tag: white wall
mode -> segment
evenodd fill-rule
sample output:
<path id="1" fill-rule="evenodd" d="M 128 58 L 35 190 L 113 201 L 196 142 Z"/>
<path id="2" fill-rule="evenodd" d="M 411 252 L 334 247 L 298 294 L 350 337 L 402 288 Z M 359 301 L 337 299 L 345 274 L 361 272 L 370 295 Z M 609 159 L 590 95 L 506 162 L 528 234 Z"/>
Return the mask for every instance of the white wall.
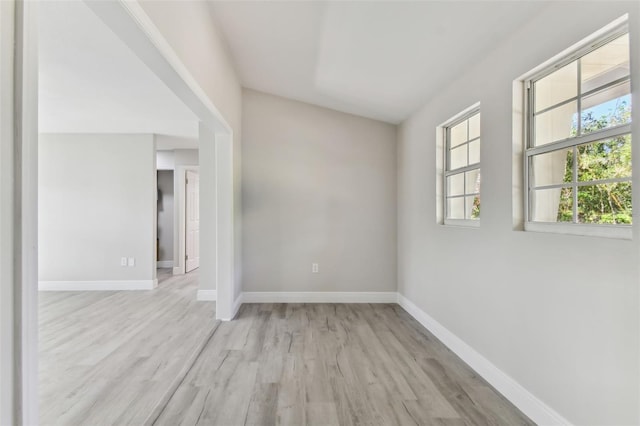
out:
<path id="1" fill-rule="evenodd" d="M 39 280 L 49 282 L 124 281 L 146 281 L 155 279 L 156 229 L 156 199 L 157 195 L 154 140 L 153 135 L 124 135 L 42 134 L 39 143 Z M 121 257 L 135 257 L 135 267 L 120 267 Z"/>
<path id="2" fill-rule="evenodd" d="M 175 156 L 173 150 L 158 150 L 156 153 L 156 166 L 157 170 L 175 170 Z"/>
<path id="3" fill-rule="evenodd" d="M 233 160 L 234 240 L 234 297 L 238 297 L 242 290 L 241 257 L 241 154 L 240 148 L 241 134 L 241 87 L 225 42 L 213 22 L 207 2 L 201 1 L 186 2 L 174 1 L 161 2 L 146 0 L 139 2 L 144 10 L 177 54 L 185 66 L 218 109 L 232 128 Z M 216 275 L 214 258 L 216 251 L 215 227 L 203 219 L 201 223 L 201 263 L 200 274 L 201 282 L 215 283 Z M 212 181 L 215 155 L 209 146 L 202 146 L 202 140 L 200 145 L 201 163 L 201 184 Z M 201 191 L 201 216 L 215 216 L 215 192 L 212 187 L 208 192 Z"/>
<path id="4" fill-rule="evenodd" d="M 538 15 L 456 82 L 445 88 L 401 126 L 398 157 L 399 179 L 399 292 L 540 399 L 575 424 L 639 424 L 639 293 L 638 242 L 640 215 L 634 215 L 634 241 L 534 233 L 513 230 L 512 206 L 512 186 L 520 184 L 512 179 L 512 81 L 627 12 L 630 16 L 632 40 L 632 81 L 634 104 L 640 105 L 640 62 L 638 56 L 640 37 L 638 3 L 586 2 L 552 2 Z M 482 216 L 479 230 L 444 226 L 436 223 L 436 126 L 477 101 L 481 101 L 482 123 Z M 634 108 L 634 136 L 639 134 L 640 113 Z M 640 173 L 634 175 L 634 197 L 639 197 Z M 634 150 L 634 164 L 640 164 L 638 150 Z"/>
<path id="5" fill-rule="evenodd" d="M 159 252 L 158 261 L 169 261 L 173 262 L 174 258 L 174 172 L 170 170 L 158 170 L 157 174 L 158 190 L 159 190 L 157 207 L 158 217 L 158 231 L 157 235 L 159 242 Z"/>
<path id="6" fill-rule="evenodd" d="M 396 126 L 249 90 L 243 90 L 243 270 L 245 291 L 396 291 Z M 311 264 L 319 262 L 319 273 L 311 274 Z"/>

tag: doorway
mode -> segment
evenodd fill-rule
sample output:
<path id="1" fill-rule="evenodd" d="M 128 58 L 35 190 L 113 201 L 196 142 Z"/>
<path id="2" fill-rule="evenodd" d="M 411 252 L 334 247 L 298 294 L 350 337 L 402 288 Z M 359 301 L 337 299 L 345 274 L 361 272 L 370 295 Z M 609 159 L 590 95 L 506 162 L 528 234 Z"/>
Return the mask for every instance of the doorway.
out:
<path id="1" fill-rule="evenodd" d="M 158 168 L 157 173 L 157 250 L 156 256 L 158 270 L 165 269 L 171 270 L 174 265 L 174 170 L 162 170 Z"/>
<path id="2" fill-rule="evenodd" d="M 3 74 L 2 85 L 13 89 L 15 103 L 8 100 L 1 111 L 3 134 L 13 131 L 11 136 L 2 139 L 2 148 L 17 155 L 10 157 L 3 156 L 2 203 L 11 214 L 1 223 L 3 239 L 2 250 L 2 275 L 11 274 L 14 279 L 2 281 L 2 301 L 11 300 L 14 309 L 4 309 L 1 334 L 2 354 L 9 354 L 10 363 L 2 356 L 0 388 L 2 392 L 0 418 L 17 419 L 6 423 L 38 424 L 38 311 L 37 173 L 38 147 L 38 61 L 36 37 L 38 2 L 0 2 L 0 20 L 2 24 L 0 47 Z M 173 51 L 165 48 L 166 42 L 158 32 L 150 30 L 149 19 L 137 5 L 124 2 L 87 2 L 94 12 L 125 41 L 147 66 L 151 69 L 198 115 L 200 140 L 206 142 L 202 173 L 215 189 L 203 195 L 203 231 L 207 236 L 202 252 L 207 261 L 207 276 L 218 288 L 216 318 L 231 320 L 239 306 L 234 287 L 233 216 L 233 134 L 231 128 Z M 6 158 L 10 167 L 4 167 Z M 14 124 L 5 126 L 5 121 Z"/>

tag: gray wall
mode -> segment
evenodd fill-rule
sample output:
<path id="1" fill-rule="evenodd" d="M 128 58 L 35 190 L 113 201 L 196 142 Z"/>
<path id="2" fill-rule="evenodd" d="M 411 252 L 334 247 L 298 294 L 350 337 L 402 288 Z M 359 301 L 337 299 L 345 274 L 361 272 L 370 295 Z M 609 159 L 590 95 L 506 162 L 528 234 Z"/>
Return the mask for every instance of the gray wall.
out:
<path id="1" fill-rule="evenodd" d="M 243 291 L 396 291 L 396 126 L 248 90 L 243 90 L 242 154 L 243 158 Z M 311 274 L 312 262 L 319 263 L 319 274 Z"/>
<path id="2" fill-rule="evenodd" d="M 199 153 L 198 149 L 174 149 L 174 166 L 189 165 L 199 165 Z"/>
<path id="3" fill-rule="evenodd" d="M 155 278 L 156 230 L 156 187 L 155 152 L 153 135 L 123 135 L 42 134 L 39 143 L 39 281 L 87 281 L 150 280 Z M 120 267 L 120 257 L 136 257 L 136 267 Z"/>
<path id="4" fill-rule="evenodd" d="M 640 219 L 634 214 L 634 241 L 514 231 L 512 206 L 519 206 L 523 198 L 511 194 L 522 178 L 512 179 L 512 160 L 521 165 L 521 159 L 513 157 L 513 80 L 627 12 L 631 12 L 633 104 L 639 105 L 640 73 L 639 49 L 640 35 L 638 3 L 573 2 L 552 2 L 542 12 L 454 83 L 445 88 L 401 126 L 399 138 L 399 291 L 424 311 L 455 334 L 532 393 L 575 424 L 639 424 L 639 347 L 638 240 Z M 477 101 L 481 101 L 482 123 L 482 216 L 479 230 L 439 225 L 436 221 L 436 126 Z M 634 199 L 639 195 L 640 173 L 633 173 Z M 640 113 L 634 108 L 634 135 L 639 135 Z M 640 164 L 639 150 L 634 149 L 634 164 Z"/>
<path id="5" fill-rule="evenodd" d="M 158 215 L 158 223 L 159 255 L 158 260 L 163 261 L 173 261 L 174 257 L 174 172 L 170 170 L 158 170 L 157 177 L 159 195 L 157 207 Z"/>

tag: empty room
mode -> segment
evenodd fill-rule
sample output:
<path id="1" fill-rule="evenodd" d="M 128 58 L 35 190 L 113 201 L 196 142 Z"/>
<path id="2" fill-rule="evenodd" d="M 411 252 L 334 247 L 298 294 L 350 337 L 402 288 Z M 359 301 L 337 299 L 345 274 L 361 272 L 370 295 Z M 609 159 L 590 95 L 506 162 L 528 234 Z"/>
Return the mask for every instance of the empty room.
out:
<path id="1" fill-rule="evenodd" d="M 640 130 L 640 35 L 639 1 L 329 1 L 105 0 L 45 1 L 3 0 L 0 11 L 0 425 L 640 425 L 640 222 L 632 209 L 640 194 L 640 151 L 632 146 Z"/>

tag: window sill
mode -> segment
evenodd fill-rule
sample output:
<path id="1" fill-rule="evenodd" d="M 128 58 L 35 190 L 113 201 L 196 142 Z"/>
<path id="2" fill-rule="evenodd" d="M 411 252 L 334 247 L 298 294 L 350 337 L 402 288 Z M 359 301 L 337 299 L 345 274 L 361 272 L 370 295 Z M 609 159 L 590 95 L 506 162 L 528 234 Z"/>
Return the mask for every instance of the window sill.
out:
<path id="1" fill-rule="evenodd" d="M 562 234 L 571 235 L 595 237 L 632 240 L 632 229 L 631 225 L 598 225 L 582 224 L 560 223 L 532 222 L 526 222 L 524 227 L 525 231 Z"/>
<path id="2" fill-rule="evenodd" d="M 445 219 L 444 221 L 444 225 L 449 226 L 472 228 L 472 229 L 481 227 L 480 226 L 480 220 L 457 219 Z"/>

